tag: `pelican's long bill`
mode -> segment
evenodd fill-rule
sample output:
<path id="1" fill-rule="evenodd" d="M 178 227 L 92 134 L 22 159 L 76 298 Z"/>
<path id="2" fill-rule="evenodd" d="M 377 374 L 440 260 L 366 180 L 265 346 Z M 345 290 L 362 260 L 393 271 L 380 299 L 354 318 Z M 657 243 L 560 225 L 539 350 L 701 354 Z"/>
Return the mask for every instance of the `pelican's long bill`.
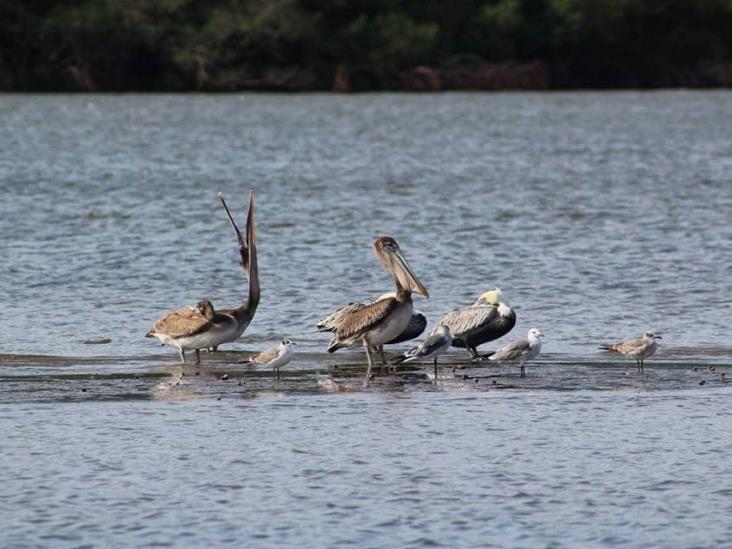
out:
<path id="1" fill-rule="evenodd" d="M 225 210 L 228 217 L 230 223 L 232 227 L 235 232 L 239 245 L 241 251 L 247 251 L 247 259 L 248 257 L 248 247 L 246 242 L 237 225 L 234 220 L 232 215 L 225 200 L 222 192 L 219 192 L 217 195 Z M 251 192 L 250 194 L 250 203 L 251 201 Z M 247 266 L 245 264 L 245 269 Z M 251 211 L 251 204 L 250 209 Z"/>
<path id="2" fill-rule="evenodd" d="M 373 245 L 374 253 L 381 262 L 394 277 L 399 287 L 405 290 L 422 295 L 427 298 L 429 297 L 429 292 L 418 279 L 402 254 L 398 245 L 394 239 L 390 237 L 379 237 Z"/>

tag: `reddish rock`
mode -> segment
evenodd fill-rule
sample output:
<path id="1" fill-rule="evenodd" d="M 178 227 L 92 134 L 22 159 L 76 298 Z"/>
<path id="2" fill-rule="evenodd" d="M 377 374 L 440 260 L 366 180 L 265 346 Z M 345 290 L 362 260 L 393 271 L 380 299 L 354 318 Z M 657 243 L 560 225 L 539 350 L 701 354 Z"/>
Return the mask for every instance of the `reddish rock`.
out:
<path id="1" fill-rule="evenodd" d="M 706 67 L 702 71 L 711 81 L 711 85 L 715 86 L 732 87 L 732 63 L 728 64 L 713 64 Z"/>
<path id="2" fill-rule="evenodd" d="M 79 90 L 84 91 L 94 91 L 96 87 L 92 79 L 86 70 L 83 69 L 76 66 L 70 66 L 67 70 L 73 81 L 73 85 Z"/>
<path id="3" fill-rule="evenodd" d="M 419 66 L 415 68 L 401 73 L 400 72 L 401 88 L 408 91 L 437 91 L 442 89 L 442 81 L 439 72 L 434 68 L 423 66 Z"/>
<path id="4" fill-rule="evenodd" d="M 548 89 L 550 85 L 550 76 L 548 68 L 543 61 L 522 62 L 488 63 L 475 56 L 460 56 L 451 59 L 440 67 L 440 75 L 445 89 L 501 90 L 510 89 L 539 90 Z"/>
<path id="5" fill-rule="evenodd" d="M 348 70 L 345 65 L 339 65 L 337 68 L 334 78 L 332 87 L 332 91 L 346 93 L 352 90 L 351 88 Z"/>

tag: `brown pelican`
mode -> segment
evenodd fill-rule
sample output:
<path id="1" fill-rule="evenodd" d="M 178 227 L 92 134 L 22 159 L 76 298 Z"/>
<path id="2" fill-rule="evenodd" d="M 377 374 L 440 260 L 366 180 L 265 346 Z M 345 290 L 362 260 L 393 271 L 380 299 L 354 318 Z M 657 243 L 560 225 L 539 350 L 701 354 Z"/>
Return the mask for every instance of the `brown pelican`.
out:
<path id="1" fill-rule="evenodd" d="M 350 303 L 341 307 L 326 317 L 320 320 L 316 326 L 317 330 L 321 332 L 335 332 L 338 325 L 343 318 L 348 314 L 352 312 L 363 308 L 368 305 L 360 303 Z M 392 340 L 385 343 L 387 345 L 399 343 L 413 339 L 421 335 L 426 327 L 427 320 L 424 314 L 419 311 L 413 311 L 408 325 L 402 333 Z M 373 302 L 396 297 L 396 292 L 388 292 L 380 296 Z"/>
<path id="2" fill-rule="evenodd" d="M 411 292 L 429 297 L 428 291 L 416 277 L 395 240 L 390 237 L 380 237 L 373 243 L 373 249 L 376 256 L 394 278 L 396 285 L 396 295 L 359 308 L 353 308 L 343 313 L 336 327 L 327 351 L 331 353 L 343 347 L 356 345 L 360 343 L 364 345 L 368 361 L 366 380 L 368 382 L 373 365 L 370 351 L 371 347 L 381 345 L 394 339 L 402 333 L 410 322 L 413 306 Z"/>
<path id="3" fill-rule="evenodd" d="M 419 344 L 401 355 L 396 359 L 395 363 L 409 362 L 420 360 L 428 360 L 432 359 L 434 364 L 434 372 L 435 382 L 437 379 L 437 360 L 439 356 L 447 351 L 451 345 L 452 341 L 452 336 L 449 329 L 445 326 L 439 326 L 436 330 Z"/>
<path id="4" fill-rule="evenodd" d="M 541 342 L 539 338 L 543 338 L 543 333 L 537 329 L 533 328 L 528 331 L 527 338 L 516 341 L 505 346 L 495 351 L 489 356 L 489 360 L 499 362 L 518 362 L 520 366 L 520 377 L 525 377 L 525 373 L 524 364 L 538 355 L 541 349 Z"/>
<path id="5" fill-rule="evenodd" d="M 258 364 L 273 368 L 277 380 L 279 381 L 280 377 L 280 367 L 284 366 L 290 362 L 294 353 L 292 346 L 295 344 L 289 339 L 285 337 L 278 346 L 264 351 L 249 357 L 244 363 Z"/>
<path id="6" fill-rule="evenodd" d="M 224 315 L 215 311 L 210 301 L 202 300 L 194 307 L 184 307 L 169 313 L 157 321 L 145 337 L 155 337 L 162 343 L 179 349 L 181 361 L 185 363 L 185 350 L 193 349 L 196 353 L 196 363 L 200 362 L 200 354 L 199 349 L 207 347 L 206 343 L 228 330 L 232 318 L 228 315 Z"/>
<path id="7" fill-rule="evenodd" d="M 250 191 L 246 230 L 246 241 L 242 236 L 220 192 L 219 196 L 237 236 L 243 268 L 249 280 L 249 292 L 247 301 L 237 308 L 215 310 L 209 301 L 201 301 L 195 311 L 187 307 L 170 312 L 155 323 L 152 329 L 145 336 L 157 338 L 161 343 L 178 348 L 182 362 L 185 363 L 185 350 L 195 350 L 197 364 L 200 360 L 200 349 L 214 348 L 223 343 L 232 341 L 238 338 L 250 323 L 258 306 L 260 296 L 254 223 L 254 194 Z"/>
<path id="8" fill-rule="evenodd" d="M 413 310 L 409 323 L 402 333 L 393 339 L 383 344 L 386 345 L 391 345 L 414 339 L 420 336 L 425 330 L 427 323 L 426 316 L 420 311 Z M 378 300 L 396 297 L 395 292 L 388 292 L 379 297 Z"/>
<path id="9" fill-rule="evenodd" d="M 258 277 L 258 266 L 254 222 L 254 193 L 250 190 L 247 218 L 245 229 L 247 235 L 245 240 L 234 220 L 225 201 L 222 193 L 217 194 L 225 210 L 231 225 L 235 232 L 239 245 L 242 266 L 249 285 L 247 302 L 238 308 L 230 308 L 219 310 L 221 314 L 239 315 L 242 321 L 237 324 L 237 329 L 230 334 L 230 338 L 224 340 L 220 344 L 231 342 L 239 338 L 249 325 L 257 309 L 260 298 L 260 289 Z M 210 347 L 216 352 L 218 345 Z"/>
<path id="10" fill-rule="evenodd" d="M 500 338 L 509 332 L 514 326 L 516 322 L 515 312 L 503 301 L 503 293 L 498 287 L 483 293 L 473 305 L 452 311 L 447 314 L 438 322 L 437 326 L 448 326 L 453 336 L 452 346 L 467 349 L 473 360 L 478 358 L 477 347 L 482 344 Z"/>
<path id="11" fill-rule="evenodd" d="M 662 339 L 661 335 L 657 335 L 650 331 L 646 331 L 641 339 L 633 339 L 611 344 L 601 345 L 600 349 L 619 353 L 627 357 L 634 358 L 637 364 L 638 372 L 641 373 L 644 371 L 644 359 L 654 354 L 657 349 L 656 339 Z"/>

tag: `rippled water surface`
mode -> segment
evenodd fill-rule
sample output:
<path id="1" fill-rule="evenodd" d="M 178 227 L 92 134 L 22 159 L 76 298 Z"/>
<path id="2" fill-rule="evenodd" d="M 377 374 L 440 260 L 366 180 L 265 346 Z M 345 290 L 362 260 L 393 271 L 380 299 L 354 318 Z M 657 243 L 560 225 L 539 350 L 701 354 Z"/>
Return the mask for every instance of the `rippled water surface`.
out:
<path id="1" fill-rule="evenodd" d="M 730 323 L 732 300 L 732 92 L 655 92 L 651 93 L 451 94 L 432 95 L 0 96 L 0 237 L 4 259 L 0 264 L 0 546 L 150 545 L 362 546 L 717 547 L 732 544 L 732 440 Z M 459 350 L 446 357 L 437 382 L 420 367 L 377 379 L 364 390 L 362 352 L 323 353 L 328 337 L 313 332 L 314 322 L 343 302 L 372 299 L 394 286 L 369 249 L 375 235 L 393 235 L 432 296 L 415 304 L 431 321 L 498 285 L 519 316 L 510 340 L 537 326 L 547 335 L 543 351 L 522 380 L 514 367 L 471 366 Z M 171 309 L 207 297 L 218 306 L 236 306 L 247 294 L 233 236 L 215 194 L 223 190 L 241 220 L 248 189 L 255 188 L 262 299 L 254 321 L 240 341 L 198 366 L 178 366 L 175 352 L 142 337 L 155 319 Z M 598 343 L 639 335 L 648 328 L 663 334 L 663 346 L 640 377 L 628 363 L 597 350 Z M 246 353 L 272 345 L 285 334 L 298 342 L 298 353 L 278 384 L 269 373 L 239 363 Z"/>

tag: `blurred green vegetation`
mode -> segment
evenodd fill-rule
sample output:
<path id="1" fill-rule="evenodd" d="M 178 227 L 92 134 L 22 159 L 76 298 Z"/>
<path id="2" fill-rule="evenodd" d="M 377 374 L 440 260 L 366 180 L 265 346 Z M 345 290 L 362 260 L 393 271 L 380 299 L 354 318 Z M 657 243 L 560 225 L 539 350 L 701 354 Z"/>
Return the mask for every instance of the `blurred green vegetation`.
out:
<path id="1" fill-rule="evenodd" d="M 344 89 L 400 89 L 403 72 L 419 66 L 440 67 L 462 57 L 472 64 L 541 61 L 547 66 L 552 87 L 634 87 L 725 84 L 709 76 L 732 63 L 732 0 L 426 0 L 0 0 L 0 90 L 196 90 L 276 89 L 281 90 L 331 89 L 339 77 Z"/>

